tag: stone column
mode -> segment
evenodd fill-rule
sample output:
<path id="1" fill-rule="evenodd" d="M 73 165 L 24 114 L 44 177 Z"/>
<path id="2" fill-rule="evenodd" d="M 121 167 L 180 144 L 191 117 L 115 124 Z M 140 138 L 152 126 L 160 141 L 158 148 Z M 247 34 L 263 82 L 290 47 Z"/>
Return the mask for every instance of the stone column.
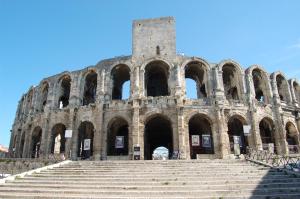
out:
<path id="1" fill-rule="evenodd" d="M 188 134 L 187 130 L 185 129 L 184 120 L 183 111 L 183 107 L 178 107 L 177 110 L 177 121 L 178 139 L 179 147 L 180 159 L 190 159 L 189 152 L 188 150 L 187 152 L 187 148 L 189 148 L 189 145 L 187 145 L 186 140 L 186 138 Z"/>
<path id="2" fill-rule="evenodd" d="M 216 123 L 214 141 L 214 145 L 215 153 L 218 152 L 221 158 L 227 158 L 230 153 L 230 149 L 229 140 L 228 134 L 226 129 L 227 127 L 225 120 L 224 110 L 219 108 L 218 105 L 217 106 L 215 109 L 215 113 L 216 117 L 215 120 L 218 121 L 214 123 Z"/>
<path id="3" fill-rule="evenodd" d="M 47 111 L 44 118 L 43 119 L 42 133 L 40 149 L 40 157 L 43 158 L 47 158 L 48 156 L 51 152 L 52 141 L 51 138 L 52 132 L 50 128 L 49 130 L 49 120 L 51 113 L 51 111 Z M 50 136 L 50 140 L 49 138 Z"/>
<path id="4" fill-rule="evenodd" d="M 253 140 L 251 141 L 253 142 L 249 142 L 250 147 L 257 150 L 261 150 L 263 149 L 262 142 L 260 134 L 259 123 L 261 121 L 257 121 L 257 116 L 255 111 L 253 111 L 253 106 L 250 111 L 250 115 L 251 123 L 250 122 L 251 128 L 251 134 L 249 139 Z"/>
<path id="5" fill-rule="evenodd" d="M 93 146 L 93 152 L 94 160 L 100 160 L 102 149 L 101 151 L 102 143 L 102 139 L 105 139 L 100 135 L 103 135 L 103 129 L 102 129 L 104 125 L 103 124 L 103 105 L 101 102 L 98 107 L 98 111 L 94 114 L 96 124 L 95 125 L 94 139 Z"/>
<path id="6" fill-rule="evenodd" d="M 140 125 L 139 105 L 139 101 L 137 100 L 133 100 L 133 108 L 132 125 L 132 129 L 131 127 L 132 133 L 132 145 L 135 146 L 140 146 L 141 150 L 141 159 L 145 158 L 143 153 L 144 149 L 143 149 L 141 144 Z"/>

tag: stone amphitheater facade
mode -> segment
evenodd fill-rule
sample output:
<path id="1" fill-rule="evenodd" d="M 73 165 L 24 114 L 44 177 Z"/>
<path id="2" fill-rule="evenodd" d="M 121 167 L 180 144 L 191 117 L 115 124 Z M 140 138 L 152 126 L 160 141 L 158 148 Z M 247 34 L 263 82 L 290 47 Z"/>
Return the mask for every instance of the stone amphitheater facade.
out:
<path id="1" fill-rule="evenodd" d="M 232 157 L 234 136 L 239 136 L 241 153 L 244 153 L 247 146 L 257 149 L 264 149 L 272 147 L 273 142 L 276 153 L 280 154 L 299 153 L 300 107 L 300 84 L 294 79 L 288 80 L 282 72 L 267 73 L 260 65 L 253 65 L 244 70 L 240 64 L 232 60 L 225 60 L 215 64 L 198 57 L 192 57 L 176 53 L 175 19 L 171 17 L 139 20 L 133 21 L 133 32 L 132 55 L 103 60 L 96 64 L 77 71 L 65 72 L 43 79 L 38 86 L 31 87 L 27 93 L 22 96 L 19 102 L 14 123 L 11 132 L 10 153 L 12 157 L 33 158 L 41 157 L 46 158 L 54 154 L 61 154 L 72 159 L 85 158 L 98 160 L 103 159 L 133 159 L 134 149 L 140 149 L 140 159 L 150 159 L 154 149 L 160 146 L 166 147 L 170 154 L 179 153 L 181 159 L 200 158 L 227 158 Z M 197 99 L 191 99 L 186 96 L 186 79 L 194 80 L 196 87 Z M 130 94 L 127 100 L 122 95 L 124 82 L 130 82 Z M 72 130 L 71 138 L 66 138 L 66 130 Z M 245 135 L 244 128 L 251 127 L 248 135 Z"/>

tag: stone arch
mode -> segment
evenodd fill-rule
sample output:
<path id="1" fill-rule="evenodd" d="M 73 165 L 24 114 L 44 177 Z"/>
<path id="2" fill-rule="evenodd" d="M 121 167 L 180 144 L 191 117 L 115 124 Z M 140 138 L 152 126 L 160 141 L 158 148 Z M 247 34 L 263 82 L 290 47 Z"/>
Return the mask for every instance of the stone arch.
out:
<path id="1" fill-rule="evenodd" d="M 44 107 L 46 106 L 47 102 L 48 95 L 49 89 L 49 83 L 46 81 L 45 80 L 42 84 L 41 88 L 41 92 L 40 105 L 40 110 L 43 111 L 44 111 Z"/>
<path id="2" fill-rule="evenodd" d="M 165 62 L 161 60 L 154 60 L 145 65 L 144 80 L 145 95 L 154 97 L 159 96 L 166 96 L 170 95 L 169 80 L 170 70 L 170 66 Z"/>
<path id="3" fill-rule="evenodd" d="M 89 70 L 85 75 L 84 81 L 83 94 L 83 106 L 88 105 L 91 103 L 95 103 L 96 102 L 97 86 L 97 81 L 98 75 L 96 71 L 94 70 Z"/>
<path id="4" fill-rule="evenodd" d="M 299 105 L 300 103 L 300 85 L 296 80 L 292 80 L 291 83 L 292 88 L 294 92 L 295 99 L 298 103 Z"/>
<path id="5" fill-rule="evenodd" d="M 224 92 L 226 99 L 231 100 L 240 100 L 242 99 L 242 95 L 244 92 L 243 72 L 239 64 L 231 60 L 225 60 L 218 64 L 218 70 L 223 72 L 222 73 L 222 77 L 224 89 Z"/>
<path id="6" fill-rule="evenodd" d="M 290 89 L 289 86 L 288 82 L 284 75 L 280 72 L 276 72 L 272 74 L 271 77 L 276 83 L 276 87 L 279 97 L 281 101 L 285 101 L 287 103 L 291 103 Z"/>
<path id="7" fill-rule="evenodd" d="M 58 107 L 61 108 L 67 107 L 69 104 L 70 93 L 71 85 L 71 76 L 68 74 L 64 74 L 59 78 L 58 83 L 59 87 L 58 88 Z"/>
<path id="8" fill-rule="evenodd" d="M 31 88 L 28 93 L 26 97 L 27 101 L 26 102 L 26 108 L 27 114 L 33 106 L 33 100 L 34 90 L 35 89 Z"/>
<path id="9" fill-rule="evenodd" d="M 278 152 L 276 144 L 275 127 L 274 121 L 270 118 L 269 117 L 265 117 L 260 120 L 259 125 L 260 136 L 262 141 L 264 151 L 265 150 L 267 150 L 269 146 L 269 144 L 274 144 L 274 152 L 276 153 Z"/>
<path id="10" fill-rule="evenodd" d="M 267 72 L 261 67 L 257 65 L 254 65 L 247 69 L 247 74 L 251 76 L 252 77 L 254 92 L 255 99 L 261 102 L 263 102 L 267 104 L 270 104 L 272 99 L 271 90 L 269 83 L 269 78 Z"/>
<path id="11" fill-rule="evenodd" d="M 39 126 L 37 126 L 37 128 L 36 126 L 32 132 L 31 141 L 31 158 L 39 158 L 40 154 L 40 148 L 42 136 L 42 128 Z"/>
<path id="12" fill-rule="evenodd" d="M 286 139 L 288 146 L 289 152 L 292 153 L 298 153 L 300 152 L 299 148 L 300 144 L 299 139 L 299 133 L 296 126 L 293 122 L 289 121 L 288 121 L 285 126 L 286 134 Z"/>
<path id="13" fill-rule="evenodd" d="M 66 126 L 64 124 L 60 123 L 53 125 L 52 129 L 51 134 L 52 132 L 51 141 L 51 153 L 54 154 L 61 154 L 65 152 L 65 145 L 66 141 L 65 134 Z"/>
<path id="14" fill-rule="evenodd" d="M 89 121 L 84 121 L 82 122 L 81 122 L 78 128 L 78 140 L 77 153 L 77 157 L 79 157 L 82 159 L 87 159 L 93 156 L 94 137 L 94 133 L 95 131 L 93 123 Z"/>
<path id="15" fill-rule="evenodd" d="M 207 115 L 198 113 L 190 117 L 188 121 L 189 140 L 190 152 L 191 159 L 195 159 L 197 158 L 197 154 L 214 154 L 214 147 L 212 129 L 212 125 L 213 125 L 212 121 Z"/>
<path id="16" fill-rule="evenodd" d="M 202 62 L 202 60 L 195 59 L 197 60 L 189 60 L 191 61 L 184 63 L 187 64 L 183 66 L 184 70 L 184 77 L 187 83 L 188 78 L 194 81 L 196 86 L 195 91 L 197 94 L 197 98 L 206 98 L 208 95 L 209 66 L 204 62 Z"/>
<path id="17" fill-rule="evenodd" d="M 123 117 L 117 116 L 110 120 L 107 126 L 107 156 L 126 155 L 128 155 L 129 145 L 129 124 L 126 119 L 123 118 Z"/>
<path id="18" fill-rule="evenodd" d="M 153 114 L 151 115 L 145 119 L 144 140 L 144 158 L 150 160 L 148 159 L 152 159 L 152 154 L 154 150 L 158 147 L 162 146 L 168 149 L 169 151 L 169 158 L 173 151 L 173 134 L 172 121 L 166 116 L 162 114 Z"/>
<path id="19" fill-rule="evenodd" d="M 130 84 L 130 69 L 128 65 L 124 64 L 119 64 L 115 66 L 114 66 L 112 70 L 111 69 L 112 91 L 112 100 L 118 100 L 125 99 L 123 95 L 123 87 L 125 83 L 129 81 Z M 130 89 L 129 91 L 130 94 Z M 128 87 L 130 88 L 130 86 Z"/>
<path id="20" fill-rule="evenodd" d="M 230 116 L 227 123 L 228 129 L 228 134 L 230 146 L 230 149 L 231 153 L 234 153 L 234 148 L 235 140 L 233 139 L 239 139 L 240 150 L 241 154 L 245 154 L 246 152 L 247 147 L 249 146 L 247 138 L 244 134 L 243 125 L 247 125 L 247 121 L 244 116 L 237 114 Z M 234 137 L 237 136 L 239 137 Z"/>

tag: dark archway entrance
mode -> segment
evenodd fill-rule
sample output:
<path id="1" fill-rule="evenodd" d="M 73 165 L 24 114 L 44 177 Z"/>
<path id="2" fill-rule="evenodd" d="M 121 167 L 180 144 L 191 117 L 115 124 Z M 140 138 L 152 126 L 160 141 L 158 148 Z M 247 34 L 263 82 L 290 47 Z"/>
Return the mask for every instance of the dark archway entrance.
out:
<path id="1" fill-rule="evenodd" d="M 52 129 L 51 149 L 51 153 L 54 154 L 60 154 L 65 152 L 65 143 L 66 141 L 65 136 L 65 132 L 66 128 L 65 125 L 61 124 L 56 124 Z"/>
<path id="2" fill-rule="evenodd" d="M 173 144 L 172 127 L 171 122 L 165 117 L 161 115 L 157 115 L 149 120 L 146 124 L 145 126 L 144 143 L 144 159 L 149 160 L 153 159 L 152 158 L 153 151 L 158 147 L 164 147 L 168 149 L 169 151 L 169 158 L 173 151 Z"/>
<path id="3" fill-rule="evenodd" d="M 80 157 L 82 158 L 80 159 L 86 159 L 93 155 L 93 145 L 94 131 L 94 127 L 92 123 L 87 121 L 80 123 L 80 125 L 78 131 L 78 145 L 77 156 Z"/>
<path id="4" fill-rule="evenodd" d="M 161 96 L 168 96 L 169 94 L 168 82 L 169 74 L 169 66 L 165 63 L 161 61 L 154 61 L 150 63 L 145 67 L 145 86 L 146 96 L 154 96 L 152 97 Z"/>
<path id="5" fill-rule="evenodd" d="M 40 154 L 40 147 L 41 143 L 42 131 L 41 127 L 35 127 L 35 128 L 32 134 L 32 143 L 31 158 L 39 158 Z"/>
<path id="6" fill-rule="evenodd" d="M 190 151 L 190 155 L 191 159 L 195 159 L 197 158 L 197 154 L 214 154 L 213 138 L 212 135 L 211 124 L 209 120 L 204 116 L 200 114 L 197 114 L 192 117 L 189 121 L 189 135 Z"/>
<path id="7" fill-rule="evenodd" d="M 296 127 L 295 126 L 292 122 L 288 122 L 286 125 L 285 130 L 286 128 L 286 140 L 288 144 L 288 148 L 290 153 L 298 153 L 300 152 L 299 147 L 299 134 Z"/>
<path id="8" fill-rule="evenodd" d="M 229 138 L 230 146 L 231 153 L 234 153 L 234 139 L 236 135 L 238 140 L 239 138 L 240 152 L 241 154 L 245 154 L 247 149 L 248 143 L 246 136 L 244 135 L 243 124 L 244 126 L 245 122 L 243 122 L 238 118 L 234 116 L 232 117 L 231 117 L 228 123 L 228 134 Z"/>
<path id="9" fill-rule="evenodd" d="M 261 120 L 259 124 L 260 134 L 264 150 L 268 150 L 270 145 L 268 144 L 273 144 L 274 146 L 274 152 L 277 153 L 277 151 L 275 143 L 274 128 L 275 130 L 274 124 L 272 120 L 267 118 L 265 118 Z"/>
<path id="10" fill-rule="evenodd" d="M 109 123 L 108 127 L 107 140 L 107 155 L 109 156 L 128 155 L 128 125 L 127 121 L 121 118 L 115 118 Z"/>

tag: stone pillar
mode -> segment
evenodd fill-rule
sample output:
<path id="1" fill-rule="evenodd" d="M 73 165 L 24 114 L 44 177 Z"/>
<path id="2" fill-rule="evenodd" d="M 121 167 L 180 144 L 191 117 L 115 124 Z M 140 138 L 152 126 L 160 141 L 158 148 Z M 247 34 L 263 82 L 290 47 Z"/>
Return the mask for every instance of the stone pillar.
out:
<path id="1" fill-rule="evenodd" d="M 262 142 L 260 134 L 259 123 L 261 121 L 257 121 L 256 117 L 257 119 L 256 111 L 253 110 L 253 106 L 250 111 L 250 116 L 251 124 L 250 122 L 251 128 L 251 134 L 249 138 L 249 139 L 253 141 L 249 142 L 249 146 L 254 149 L 258 150 L 262 150 L 263 149 Z"/>
<path id="2" fill-rule="evenodd" d="M 143 144 L 141 144 L 141 141 L 144 142 L 141 139 L 140 124 L 139 101 L 137 100 L 133 100 L 133 110 L 132 125 L 132 129 L 131 127 L 132 133 L 132 145 L 135 146 L 140 146 L 141 151 L 141 159 L 144 159 L 144 151 Z"/>
<path id="3" fill-rule="evenodd" d="M 51 113 L 51 111 L 47 111 L 47 113 L 44 119 L 43 120 L 42 133 L 40 149 L 40 157 L 43 158 L 47 158 L 48 156 L 51 152 L 52 141 L 51 138 L 52 132 L 49 126 L 49 120 Z M 50 136 L 50 140 L 49 138 Z"/>
<path id="4" fill-rule="evenodd" d="M 24 148 L 22 156 L 23 158 L 27 158 L 31 157 L 31 149 L 32 151 L 31 147 L 32 149 L 31 145 L 32 133 L 31 125 L 25 128 L 28 128 L 24 131 L 26 132 L 25 137 Z"/>
<path id="5" fill-rule="evenodd" d="M 102 151 L 101 149 L 102 145 L 102 139 L 106 139 L 101 136 L 102 134 L 103 136 L 103 130 L 102 128 L 104 127 L 103 122 L 103 105 L 101 102 L 98 107 L 98 111 L 94 115 L 96 123 L 95 126 L 94 138 L 93 147 L 93 154 L 94 160 L 100 160 Z"/>
<path id="6" fill-rule="evenodd" d="M 227 127 L 225 120 L 224 110 L 223 110 L 218 107 L 216 107 L 215 112 L 216 117 L 215 120 L 216 120 L 215 125 L 216 123 L 215 130 L 215 136 L 213 132 L 214 147 L 215 151 L 215 152 L 219 153 L 220 158 L 227 158 L 230 153 L 230 149 L 229 140 L 228 134 L 226 129 Z"/>
<path id="7" fill-rule="evenodd" d="M 189 149 L 189 146 L 187 142 L 186 141 L 186 136 L 188 139 L 188 134 L 187 129 L 185 129 L 184 119 L 183 112 L 183 107 L 178 107 L 177 110 L 177 128 L 179 148 L 180 155 L 180 159 L 190 159 L 189 152 L 187 149 Z"/>

